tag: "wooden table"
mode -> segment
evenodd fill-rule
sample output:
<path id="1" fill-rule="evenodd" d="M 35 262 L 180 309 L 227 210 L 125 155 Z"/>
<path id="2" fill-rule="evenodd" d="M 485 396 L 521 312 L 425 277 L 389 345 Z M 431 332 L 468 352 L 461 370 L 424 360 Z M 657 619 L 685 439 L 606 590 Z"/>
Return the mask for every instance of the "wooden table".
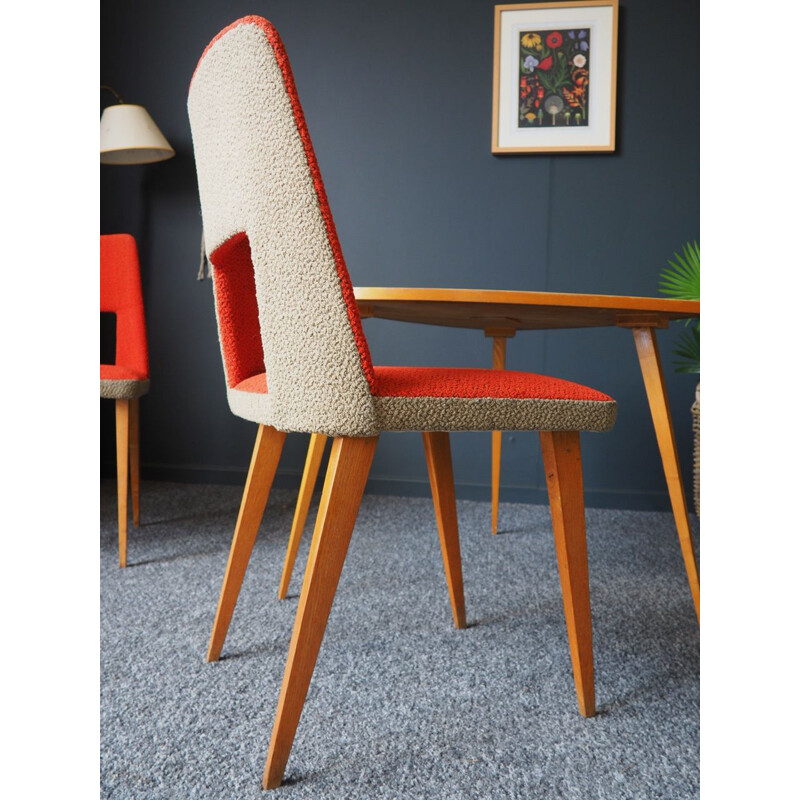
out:
<path id="1" fill-rule="evenodd" d="M 521 330 L 614 327 L 631 328 L 647 395 L 691 592 L 699 622 L 699 579 L 691 536 L 687 507 L 655 332 L 656 328 L 666 328 L 671 320 L 700 317 L 700 302 L 660 298 L 521 291 L 415 288 L 355 287 L 354 292 L 362 316 L 442 326 L 480 329 L 493 340 L 493 365 L 497 370 L 505 368 L 506 341 Z M 492 457 L 492 528 L 496 533 L 499 496 L 501 432 L 493 432 Z"/>

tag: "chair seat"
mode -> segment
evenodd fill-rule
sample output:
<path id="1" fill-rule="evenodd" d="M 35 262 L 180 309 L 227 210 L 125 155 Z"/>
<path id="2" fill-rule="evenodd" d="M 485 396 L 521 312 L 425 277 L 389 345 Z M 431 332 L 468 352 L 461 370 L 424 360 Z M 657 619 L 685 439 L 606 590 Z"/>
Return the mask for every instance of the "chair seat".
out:
<path id="1" fill-rule="evenodd" d="M 138 371 L 122 365 L 110 365 L 100 364 L 100 397 L 111 399 L 134 399 L 146 394 L 149 389 L 150 381 L 146 375 Z"/>
<path id="2" fill-rule="evenodd" d="M 577 383 L 532 373 L 504 370 L 460 368 L 376 366 L 374 403 L 380 429 L 387 431 L 436 431 L 543 430 L 606 431 L 612 429 L 616 416 L 616 402 L 608 395 Z M 231 391 L 244 399 L 252 411 L 255 403 L 268 412 L 267 376 L 262 372 L 241 382 Z"/>

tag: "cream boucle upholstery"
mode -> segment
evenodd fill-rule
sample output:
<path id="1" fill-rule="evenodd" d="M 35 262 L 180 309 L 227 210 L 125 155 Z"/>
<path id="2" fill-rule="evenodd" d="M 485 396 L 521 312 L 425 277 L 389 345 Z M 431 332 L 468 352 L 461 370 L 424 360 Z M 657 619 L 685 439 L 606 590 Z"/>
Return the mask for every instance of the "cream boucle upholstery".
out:
<path id="1" fill-rule="evenodd" d="M 235 234 L 246 231 L 251 249 L 265 366 L 271 387 L 267 415 L 254 420 L 283 430 L 324 432 L 332 435 L 367 436 L 378 432 L 369 386 L 347 312 L 340 279 L 304 147 L 281 70 L 263 28 L 243 23 L 224 34 L 208 49 L 193 78 L 188 103 L 195 154 L 206 245 L 216 272 L 213 251 Z M 231 410 L 248 419 L 254 419 L 244 404 L 231 400 Z"/>
<path id="2" fill-rule="evenodd" d="M 143 380 L 127 380 L 123 379 L 115 380 L 105 380 L 101 378 L 100 383 L 100 397 L 104 399 L 134 399 L 142 396 L 149 391 L 150 383 L 149 379 Z"/>
<path id="3" fill-rule="evenodd" d="M 485 431 L 492 430 L 607 431 L 612 429 L 616 418 L 616 405 L 614 401 L 606 402 L 542 399 L 490 398 L 394 397 L 375 397 L 375 403 L 378 425 L 382 431 Z"/>
<path id="4" fill-rule="evenodd" d="M 615 401 L 600 402 L 567 400 L 499 398 L 377 397 L 373 399 L 377 424 L 381 431 L 409 431 L 566 430 L 601 432 L 612 430 L 615 422 L 617 410 Z M 261 422 L 272 417 L 270 395 L 228 389 L 228 399 L 232 412 L 249 421 Z M 320 431 L 329 435 L 336 434 Z"/>

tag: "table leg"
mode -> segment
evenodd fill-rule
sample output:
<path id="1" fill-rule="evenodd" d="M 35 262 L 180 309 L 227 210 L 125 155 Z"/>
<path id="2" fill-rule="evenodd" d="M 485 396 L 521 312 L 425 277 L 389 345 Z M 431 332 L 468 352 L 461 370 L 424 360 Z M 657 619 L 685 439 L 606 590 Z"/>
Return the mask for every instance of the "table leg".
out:
<path id="1" fill-rule="evenodd" d="M 663 465 L 680 544 L 698 621 L 700 617 L 699 600 L 699 579 L 691 535 L 688 514 L 669 407 L 664 384 L 662 368 L 654 329 L 650 327 L 633 327 L 633 334 Z"/>
<path id="2" fill-rule="evenodd" d="M 492 474 L 491 478 L 492 484 L 491 490 L 492 506 L 492 535 L 496 534 L 498 529 L 499 494 L 502 439 L 502 431 L 492 431 Z M 493 339 L 493 370 L 505 370 L 506 352 L 506 337 L 496 336 Z"/>

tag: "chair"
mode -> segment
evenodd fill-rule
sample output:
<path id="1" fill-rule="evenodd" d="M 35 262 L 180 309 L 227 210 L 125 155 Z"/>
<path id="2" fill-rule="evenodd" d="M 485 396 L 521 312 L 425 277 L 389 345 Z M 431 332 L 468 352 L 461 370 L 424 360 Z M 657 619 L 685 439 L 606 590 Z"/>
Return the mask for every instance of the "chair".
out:
<path id="1" fill-rule="evenodd" d="M 378 438 L 382 431 L 418 431 L 422 433 L 452 612 L 457 629 L 466 625 L 449 431 L 539 430 L 550 500 L 568 636 L 579 711 L 589 717 L 595 712 L 591 626 L 579 431 L 609 431 L 616 417 L 616 403 L 605 394 L 564 380 L 514 371 L 426 368 L 373 365 L 285 49 L 275 28 L 264 18 L 249 15 L 227 27 L 207 46 L 191 81 L 188 103 L 206 245 L 214 268 L 214 293 L 229 404 L 233 414 L 258 423 L 258 432 L 224 578 L 208 654 L 209 661 L 218 659 L 287 433 L 295 430 L 334 438 L 294 626 L 263 779 L 265 789 L 280 785 L 303 707 Z"/>
<path id="2" fill-rule="evenodd" d="M 140 519 L 139 486 L 139 398 L 149 390 L 148 353 L 138 256 L 135 240 L 128 234 L 100 235 L 100 312 L 113 312 L 116 316 L 116 343 L 115 364 L 100 364 L 100 397 L 115 400 L 119 546 L 119 567 L 125 567 L 127 560 L 128 484 L 128 467 L 130 463 L 130 484 L 134 526 L 138 526 Z"/>

